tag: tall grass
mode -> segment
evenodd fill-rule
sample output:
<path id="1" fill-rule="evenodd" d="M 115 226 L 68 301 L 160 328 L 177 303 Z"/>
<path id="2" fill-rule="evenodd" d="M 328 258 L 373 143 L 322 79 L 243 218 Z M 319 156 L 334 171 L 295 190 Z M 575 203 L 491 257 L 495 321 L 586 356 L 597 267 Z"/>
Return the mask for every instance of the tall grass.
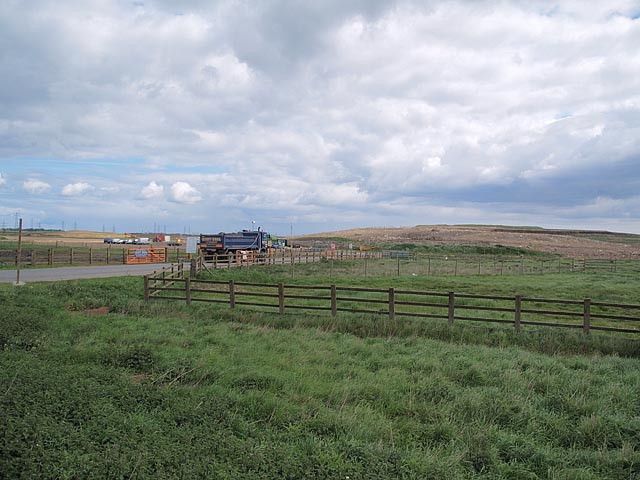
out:
<path id="1" fill-rule="evenodd" d="M 3 478 L 411 478 L 458 479 L 481 478 L 628 479 L 640 476 L 640 359 L 603 354 L 597 347 L 601 335 L 579 341 L 594 343 L 585 355 L 574 355 L 582 349 L 557 349 L 553 355 L 520 348 L 517 338 L 484 329 L 442 326 L 430 332 L 405 330 L 367 316 L 334 319 L 292 315 L 281 316 L 202 305 L 187 306 L 168 302 L 143 304 L 141 279 L 117 279 L 28 285 L 20 289 L 0 285 L 0 454 L 0 471 Z M 522 336 L 532 343 L 559 342 L 552 334 L 539 333 Z M 84 310 L 108 305 L 110 314 L 96 316 Z M 474 335 L 496 339 L 483 345 L 473 339 Z"/>

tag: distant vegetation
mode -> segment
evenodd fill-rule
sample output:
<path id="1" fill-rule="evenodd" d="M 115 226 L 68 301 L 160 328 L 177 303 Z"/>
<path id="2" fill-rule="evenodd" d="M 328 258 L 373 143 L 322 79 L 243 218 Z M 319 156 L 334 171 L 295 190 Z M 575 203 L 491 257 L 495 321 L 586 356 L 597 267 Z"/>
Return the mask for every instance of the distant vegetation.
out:
<path id="1" fill-rule="evenodd" d="M 393 244 L 384 244 L 378 247 L 379 250 L 390 250 L 409 251 L 413 253 L 447 255 L 515 255 L 538 256 L 543 255 L 548 257 L 551 255 L 533 250 L 515 247 L 498 245 L 476 245 L 425 243 L 426 244 L 404 243 L 395 243 Z"/>

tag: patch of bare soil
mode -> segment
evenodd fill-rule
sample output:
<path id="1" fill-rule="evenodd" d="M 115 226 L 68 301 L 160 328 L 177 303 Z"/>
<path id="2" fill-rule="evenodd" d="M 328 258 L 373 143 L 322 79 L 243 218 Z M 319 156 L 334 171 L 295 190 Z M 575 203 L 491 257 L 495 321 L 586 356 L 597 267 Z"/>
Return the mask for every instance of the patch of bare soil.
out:
<path id="1" fill-rule="evenodd" d="M 139 384 L 143 383 L 148 380 L 151 376 L 150 374 L 137 374 L 129 376 L 132 383 Z"/>
<path id="2" fill-rule="evenodd" d="M 96 315 L 102 315 L 107 314 L 110 312 L 110 308 L 105 306 L 105 307 L 94 308 L 81 310 L 81 313 Z"/>
<path id="3" fill-rule="evenodd" d="M 533 228 L 532 229 L 489 226 L 475 226 L 421 225 L 414 227 L 386 228 L 362 228 L 322 233 L 298 237 L 300 241 L 336 237 L 347 238 L 358 244 L 374 245 L 394 243 L 437 244 L 492 245 L 509 246 L 577 258 L 630 259 L 640 259 L 640 235 L 597 231 L 575 230 L 549 230 Z"/>

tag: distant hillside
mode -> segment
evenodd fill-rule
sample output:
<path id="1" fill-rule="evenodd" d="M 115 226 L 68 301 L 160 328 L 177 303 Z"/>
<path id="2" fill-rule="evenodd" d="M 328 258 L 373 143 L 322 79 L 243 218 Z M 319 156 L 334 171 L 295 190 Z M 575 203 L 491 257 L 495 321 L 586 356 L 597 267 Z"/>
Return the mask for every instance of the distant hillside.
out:
<path id="1" fill-rule="evenodd" d="M 596 230 L 578 230 L 546 229 L 539 227 L 471 225 L 419 225 L 414 227 L 382 227 L 360 228 L 320 233 L 296 237 L 299 242 L 327 241 L 350 242 L 361 245 L 379 245 L 399 243 L 411 243 L 422 244 L 427 243 L 467 245 L 501 245 L 574 257 L 595 258 L 640 258 L 640 235 Z"/>

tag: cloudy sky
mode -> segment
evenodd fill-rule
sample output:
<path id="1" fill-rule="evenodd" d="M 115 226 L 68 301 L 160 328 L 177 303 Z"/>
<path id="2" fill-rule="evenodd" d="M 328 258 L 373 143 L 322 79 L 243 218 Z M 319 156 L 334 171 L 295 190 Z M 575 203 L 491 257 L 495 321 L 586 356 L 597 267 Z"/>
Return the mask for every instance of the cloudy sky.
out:
<path id="1" fill-rule="evenodd" d="M 308 233 L 349 227 L 477 223 L 592 228 L 640 233 L 640 0 L 577 1 L 493 1 L 263 0 L 117 1 L 3 0 L 0 6 L 0 224 L 13 228 L 17 213 L 28 227 L 130 231 L 208 232 L 252 227 L 252 221 L 277 234 Z"/>

